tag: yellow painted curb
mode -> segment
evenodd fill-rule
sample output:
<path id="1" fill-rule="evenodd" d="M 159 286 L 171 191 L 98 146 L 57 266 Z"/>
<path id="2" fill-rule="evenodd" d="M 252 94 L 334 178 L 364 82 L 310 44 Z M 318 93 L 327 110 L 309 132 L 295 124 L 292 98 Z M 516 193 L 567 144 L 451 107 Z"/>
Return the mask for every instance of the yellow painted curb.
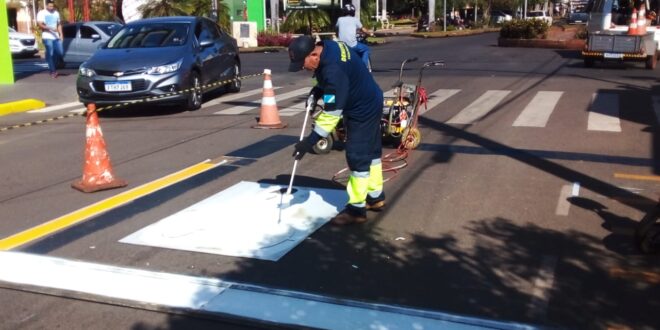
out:
<path id="1" fill-rule="evenodd" d="M 45 103 L 43 101 L 35 99 L 24 99 L 20 100 L 6 103 L 0 103 L 0 116 L 18 112 L 23 112 L 37 109 L 45 107 Z"/>

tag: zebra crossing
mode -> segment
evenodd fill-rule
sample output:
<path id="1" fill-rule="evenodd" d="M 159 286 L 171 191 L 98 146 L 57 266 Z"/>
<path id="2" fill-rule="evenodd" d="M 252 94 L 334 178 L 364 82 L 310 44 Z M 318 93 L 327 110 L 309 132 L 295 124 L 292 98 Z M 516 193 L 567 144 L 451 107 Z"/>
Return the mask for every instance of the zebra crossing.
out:
<path id="1" fill-rule="evenodd" d="M 621 132 L 620 108 L 624 106 L 621 102 L 620 96 L 614 92 L 595 92 L 590 97 L 587 114 L 587 131 L 612 132 Z M 562 91 L 536 91 L 530 101 L 525 105 L 511 124 L 512 127 L 520 127 L 543 128 L 550 122 L 559 102 L 566 94 Z M 452 125 L 474 125 L 500 107 L 517 107 L 503 102 L 514 91 L 508 90 L 487 90 L 473 97 L 477 98 L 454 115 L 445 122 Z M 214 115 L 225 115 L 258 114 L 260 109 L 262 89 L 254 89 L 239 93 L 224 95 L 203 104 L 202 109 L 212 109 Z M 305 102 L 310 87 L 300 88 L 282 93 L 283 87 L 273 87 L 277 92 L 275 97 L 279 108 L 279 115 L 287 117 L 305 113 Z M 467 97 L 462 95 L 475 95 L 459 89 L 438 89 L 429 94 L 427 104 L 420 108 L 420 115 L 433 110 L 449 100 Z M 33 111 L 30 113 L 40 113 L 60 110 L 72 112 L 82 112 L 86 110 L 76 102 L 69 104 L 60 105 Z M 652 110 L 659 125 L 660 123 L 660 96 L 651 96 Z M 388 90 L 384 94 L 391 97 L 394 91 Z M 65 110 L 69 107 L 75 107 L 75 109 Z"/>
<path id="2" fill-rule="evenodd" d="M 619 95 L 609 92 L 592 93 L 587 114 L 587 131 L 621 132 L 621 123 L 619 110 L 621 106 Z M 514 127 L 530 127 L 541 128 L 546 127 L 561 98 L 565 96 L 564 91 L 537 91 L 511 124 Z M 467 106 L 459 111 L 447 121 L 448 124 L 459 125 L 474 125 L 500 106 L 503 102 L 513 91 L 509 90 L 486 90 Z M 305 98 L 310 88 L 301 88 L 285 93 L 276 95 L 280 116 L 293 116 L 304 112 Z M 448 100 L 461 97 L 462 89 L 438 89 L 428 95 L 428 103 L 420 108 L 420 115 L 434 109 Z M 217 115 L 235 115 L 250 112 L 258 113 L 260 106 L 260 100 L 257 99 L 214 112 Z M 656 120 L 660 123 L 660 96 L 652 96 L 652 102 Z M 252 95 L 258 94 L 259 90 L 252 90 L 241 96 L 241 94 L 233 95 L 233 100 Z M 299 100 L 295 104 L 287 107 L 281 107 L 291 99 Z M 223 96 L 213 105 L 220 105 L 225 101 Z M 393 90 L 385 91 L 385 96 L 393 96 Z"/>

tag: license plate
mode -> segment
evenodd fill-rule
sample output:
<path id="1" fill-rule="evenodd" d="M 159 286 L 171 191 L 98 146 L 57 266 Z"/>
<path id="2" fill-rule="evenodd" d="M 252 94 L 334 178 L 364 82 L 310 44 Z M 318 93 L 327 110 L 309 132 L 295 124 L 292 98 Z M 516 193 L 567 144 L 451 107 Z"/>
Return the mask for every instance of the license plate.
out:
<path id="1" fill-rule="evenodd" d="M 129 81 L 119 81 L 117 82 L 106 82 L 105 85 L 105 91 L 109 92 L 130 91 L 132 90 L 131 82 Z"/>
<path id="2" fill-rule="evenodd" d="M 623 54 L 617 53 L 605 53 L 603 54 L 604 58 L 609 59 L 621 59 L 623 58 Z"/>

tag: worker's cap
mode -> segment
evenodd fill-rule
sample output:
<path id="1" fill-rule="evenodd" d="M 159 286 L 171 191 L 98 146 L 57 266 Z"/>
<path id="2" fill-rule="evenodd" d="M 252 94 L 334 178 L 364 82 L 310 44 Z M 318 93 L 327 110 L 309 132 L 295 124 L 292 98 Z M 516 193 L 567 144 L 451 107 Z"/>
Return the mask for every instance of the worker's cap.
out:
<path id="1" fill-rule="evenodd" d="M 289 68 L 289 72 L 295 72 L 300 71 L 303 67 L 305 58 L 314 50 L 315 46 L 315 39 L 310 36 L 303 35 L 293 40 L 289 45 L 288 49 L 291 62 Z"/>

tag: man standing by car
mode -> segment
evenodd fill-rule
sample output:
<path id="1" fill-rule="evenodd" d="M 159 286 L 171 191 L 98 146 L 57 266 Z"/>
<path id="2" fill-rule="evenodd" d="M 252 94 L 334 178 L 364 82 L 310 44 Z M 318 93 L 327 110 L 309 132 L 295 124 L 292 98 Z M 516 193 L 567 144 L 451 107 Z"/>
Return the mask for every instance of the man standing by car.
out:
<path id="1" fill-rule="evenodd" d="M 46 8 L 41 10 L 37 15 L 37 22 L 42 31 L 42 41 L 44 45 L 46 54 L 45 55 L 51 76 L 54 78 L 58 75 L 56 66 L 58 62 L 58 59 L 63 59 L 63 46 L 60 38 L 63 36 L 59 12 L 55 8 L 55 3 L 51 0 L 46 1 Z"/>
<path id="2" fill-rule="evenodd" d="M 314 88 L 324 99 L 325 111 L 316 118 L 314 129 L 308 137 L 295 145 L 294 158 L 301 159 L 322 137 L 326 137 L 332 132 L 342 116 L 346 129 L 347 138 L 346 145 L 346 159 L 351 172 L 347 184 L 348 202 L 344 209 L 330 221 L 336 225 L 344 225 L 354 223 L 364 223 L 367 219 L 366 209 L 379 210 L 384 206 L 383 180 L 381 158 L 382 149 L 380 123 L 382 115 L 383 97 L 382 91 L 355 52 L 344 43 L 328 40 L 317 43 L 309 36 L 302 36 L 293 40 L 289 47 L 290 64 L 289 71 L 294 72 L 303 69 L 314 72 L 318 85 Z"/>

